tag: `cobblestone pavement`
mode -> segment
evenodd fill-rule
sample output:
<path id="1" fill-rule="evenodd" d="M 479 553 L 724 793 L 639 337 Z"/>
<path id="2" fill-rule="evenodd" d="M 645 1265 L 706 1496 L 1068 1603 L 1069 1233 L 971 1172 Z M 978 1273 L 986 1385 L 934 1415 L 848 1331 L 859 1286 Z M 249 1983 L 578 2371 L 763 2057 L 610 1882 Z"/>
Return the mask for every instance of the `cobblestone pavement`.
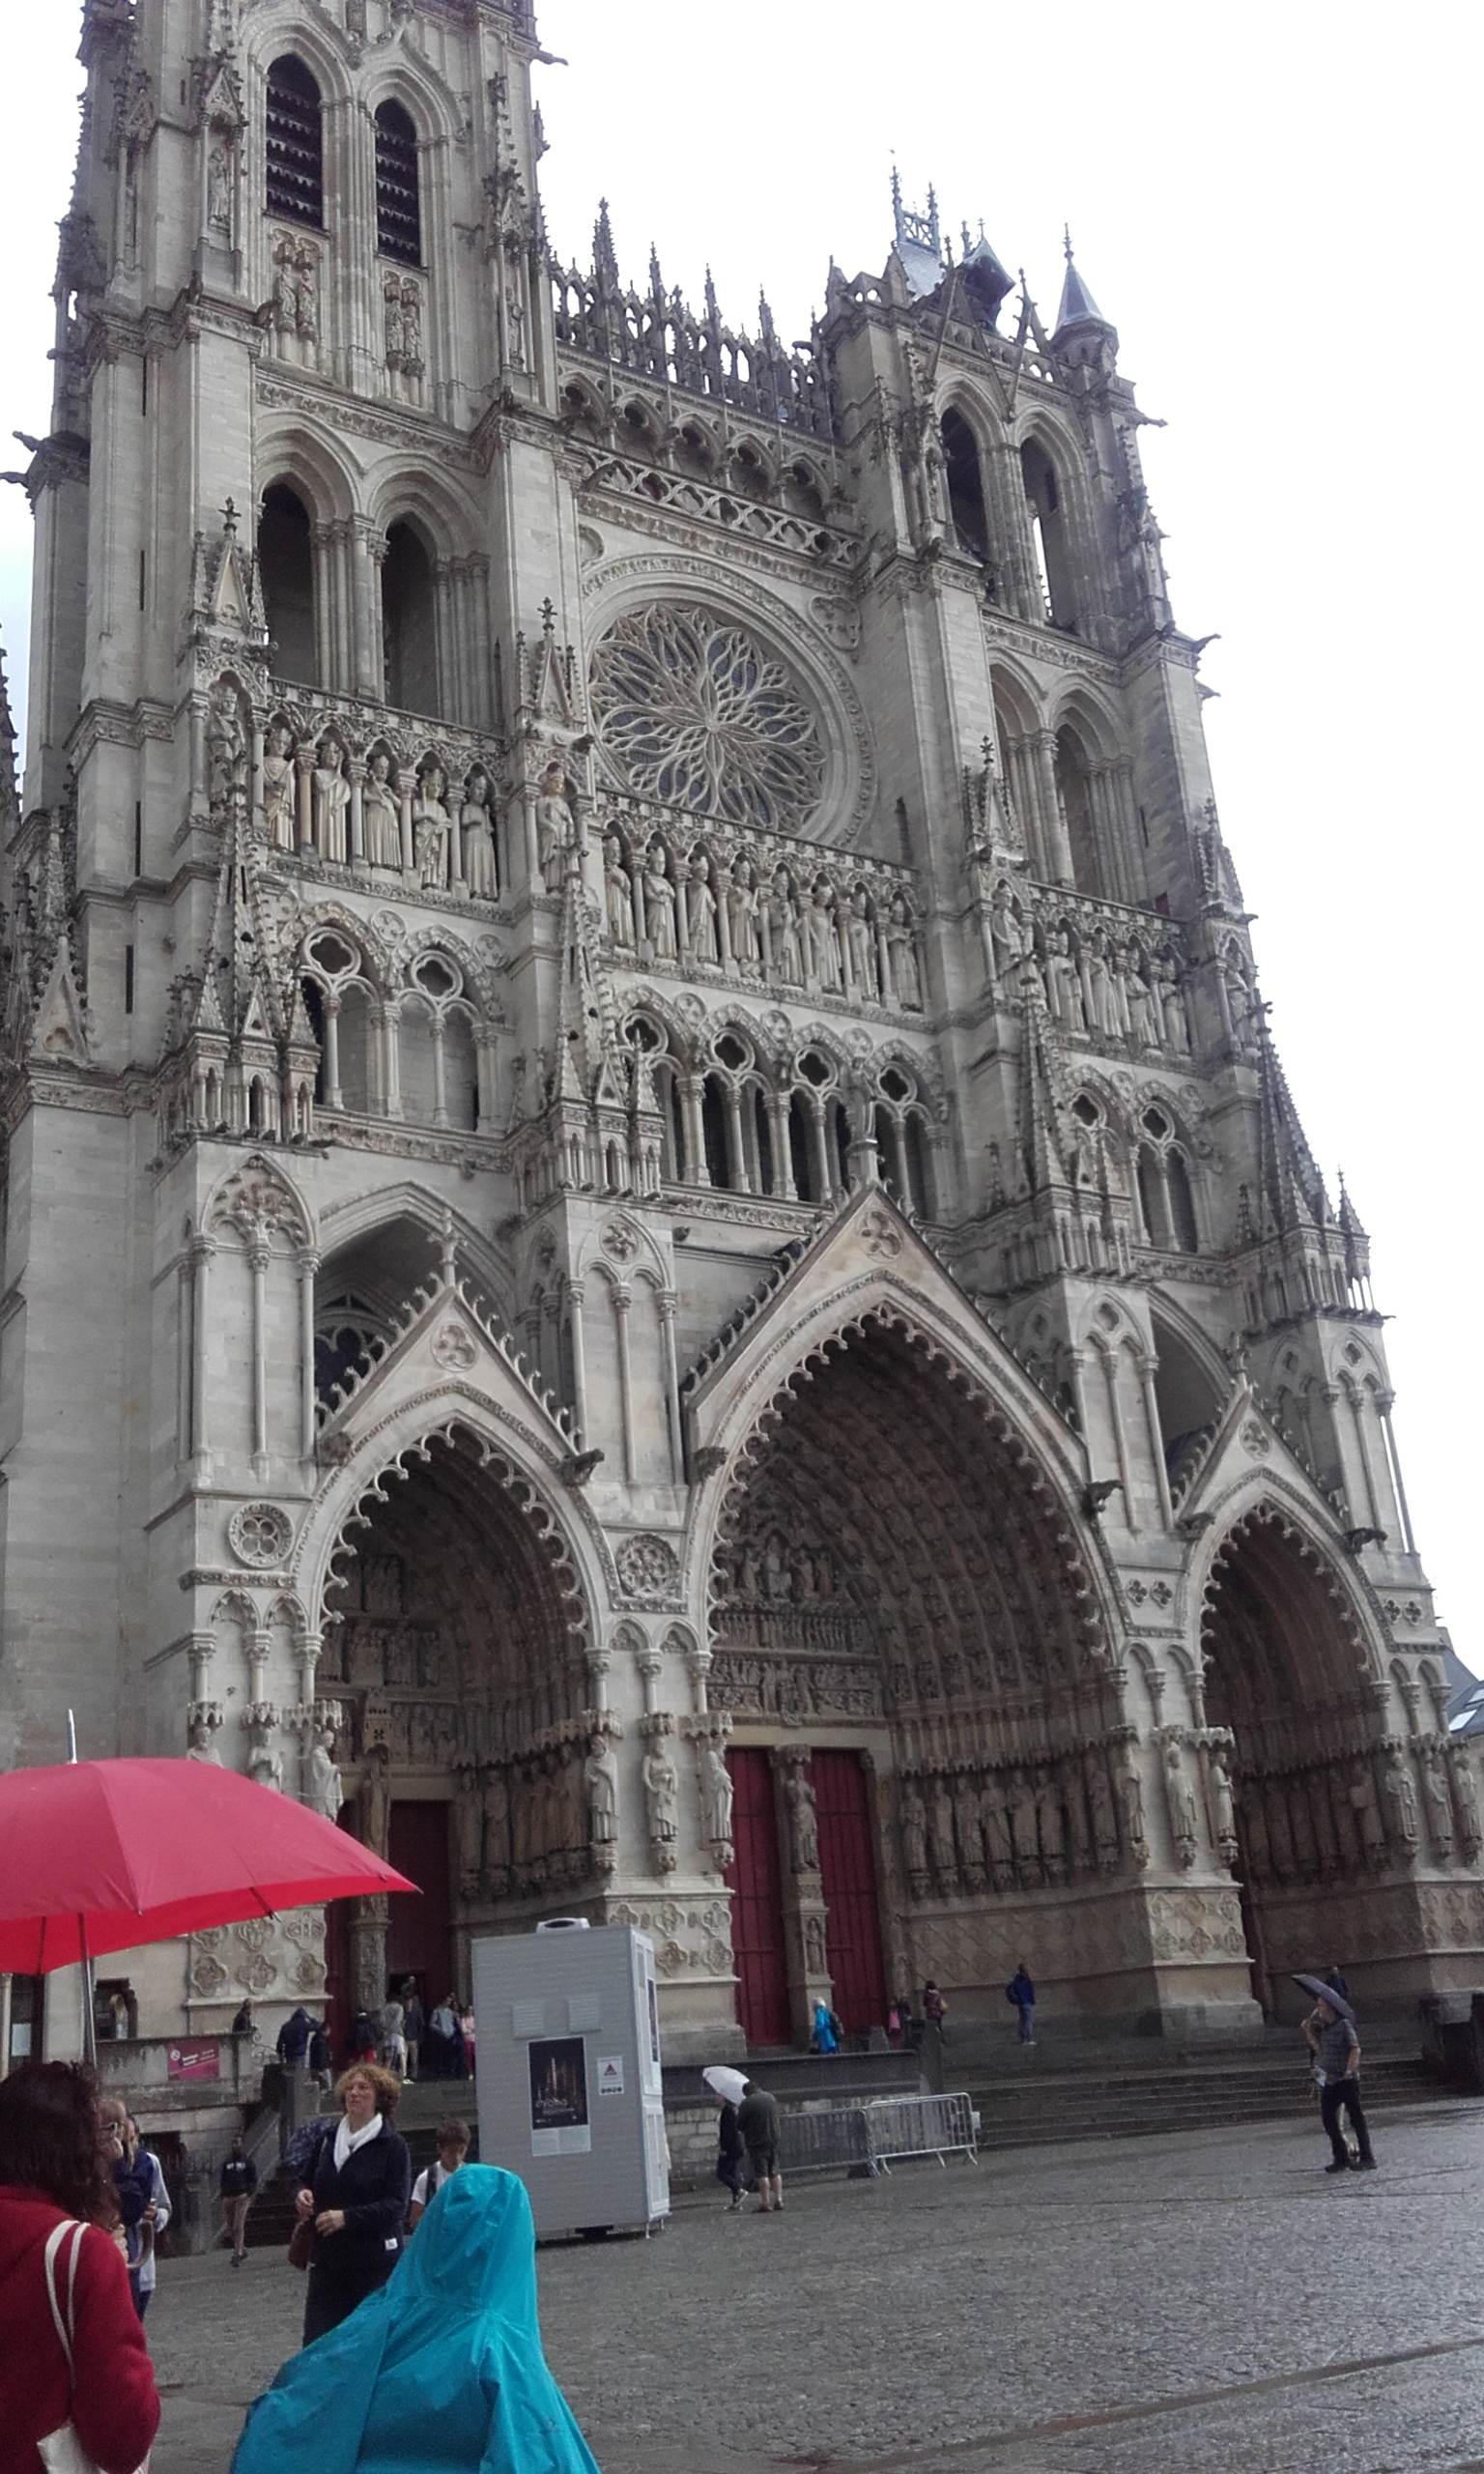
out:
<path id="1" fill-rule="evenodd" d="M 990 2155 L 980 2167 L 903 2166 L 888 2181 L 796 2183 L 783 2219 L 727 2218 L 712 2200 L 685 2201 L 661 2238 L 543 2251 L 539 2280 L 548 2353 L 606 2474 L 771 2474 L 779 2468 L 897 2474 L 1381 2474 L 1484 2466 L 1484 2107 L 1445 2104 L 1376 2119 L 1380 2173 L 1328 2180 L 1317 2123 Z M 295 2343 L 302 2284 L 276 2254 L 258 2252 L 236 2273 L 221 2257 L 163 2266 L 149 2326 L 167 2406 L 153 2474 L 224 2474 L 244 2406 Z"/>

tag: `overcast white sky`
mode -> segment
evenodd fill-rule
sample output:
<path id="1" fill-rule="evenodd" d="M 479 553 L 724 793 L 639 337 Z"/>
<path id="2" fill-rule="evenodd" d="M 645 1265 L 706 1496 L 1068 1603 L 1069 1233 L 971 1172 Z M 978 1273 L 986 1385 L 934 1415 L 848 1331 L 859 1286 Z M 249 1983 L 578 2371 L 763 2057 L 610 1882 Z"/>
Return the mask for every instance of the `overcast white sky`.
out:
<path id="1" fill-rule="evenodd" d="M 1473 382 L 1480 368 L 1474 107 L 1482 70 L 1479 10 L 1444 0 L 1406 8 L 1095 0 L 987 10 L 967 0 L 758 0 L 732 10 L 665 0 L 622 12 L 588 0 L 539 0 L 543 41 L 570 64 L 537 72 L 550 142 L 542 181 L 553 242 L 585 263 L 597 197 L 608 194 L 624 273 L 642 280 L 653 238 L 669 282 L 698 296 L 708 258 L 728 318 L 749 324 L 761 282 L 785 335 L 803 334 L 832 254 L 849 273 L 885 260 L 893 151 L 910 199 L 935 181 L 947 226 L 979 222 L 1009 268 L 1024 265 L 1048 324 L 1058 296 L 1064 220 L 1148 413 L 1170 424 L 1142 438 L 1182 625 L 1219 636 L 1206 655 L 1207 713 L 1223 823 L 1244 883 L 1278 1044 L 1312 1141 L 1330 1172 L 1341 1163 L 1374 1240 L 1377 1299 L 1399 1321 L 1388 1336 L 1409 1492 L 1424 1556 L 1462 1655 L 1484 1665 L 1467 1539 L 1479 1522 L 1466 1425 L 1481 1177 L 1469 1069 L 1477 1039 L 1478 663 L 1484 525 Z M 46 425 L 54 223 L 66 205 L 74 142 L 75 0 L 9 1 L 0 37 L 0 331 L 7 343 L 0 434 Z M 14 686 L 24 675 L 30 525 L 21 492 L 0 491 L 0 618 Z"/>

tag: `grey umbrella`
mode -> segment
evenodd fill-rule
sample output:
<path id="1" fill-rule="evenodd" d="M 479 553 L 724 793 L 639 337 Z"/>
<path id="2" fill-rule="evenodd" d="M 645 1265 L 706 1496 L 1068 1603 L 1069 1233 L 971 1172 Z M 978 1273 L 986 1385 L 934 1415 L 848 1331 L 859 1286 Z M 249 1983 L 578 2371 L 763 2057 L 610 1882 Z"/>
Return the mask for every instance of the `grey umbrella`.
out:
<path id="1" fill-rule="evenodd" d="M 1324 1980 L 1312 1974 L 1297 1973 L 1291 1979 L 1316 1999 L 1325 2001 L 1341 2019 L 1354 2023 L 1356 2014 L 1350 2002 Z"/>

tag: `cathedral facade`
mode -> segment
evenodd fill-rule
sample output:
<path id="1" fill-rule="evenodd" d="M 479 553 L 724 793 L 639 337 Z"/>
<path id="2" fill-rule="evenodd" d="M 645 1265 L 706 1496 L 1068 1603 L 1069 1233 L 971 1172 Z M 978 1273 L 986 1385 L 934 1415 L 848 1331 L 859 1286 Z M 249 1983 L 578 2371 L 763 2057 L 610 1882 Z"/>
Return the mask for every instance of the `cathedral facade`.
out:
<path id="1" fill-rule="evenodd" d="M 1052 325 L 979 243 L 901 202 L 882 272 L 831 279 L 806 346 L 622 272 L 605 210 L 585 269 L 554 254 L 539 207 L 538 37 L 528 0 L 85 0 L 83 139 L 58 263 L 55 417 L 25 475 L 38 522 L 28 750 L 5 822 L 2 1763 L 58 1758 L 71 1706 L 85 1748 L 223 1761 L 341 1818 L 419 1881 L 423 1897 L 243 1927 L 134 1957 L 143 2026 L 220 2029 L 242 1999 L 377 2002 L 410 1970 L 434 2000 L 466 1981 L 467 1937 L 565 1912 L 654 1933 L 672 2055 L 797 2040 L 819 1995 L 857 2029 L 928 1976 L 971 2013 L 1026 1959 L 1049 2012 L 1174 2031 L 1251 2028 L 1294 1970 L 1335 1959 L 1371 2004 L 1476 1979 L 1484 1948 L 1480 1805 L 1469 1750 L 1446 1737 L 1441 1642 L 1406 1512 L 1364 1230 L 1317 1167 L 1274 1050 L 1203 747 L 1198 648 L 1173 617 L 1117 336 L 1071 260 Z"/>

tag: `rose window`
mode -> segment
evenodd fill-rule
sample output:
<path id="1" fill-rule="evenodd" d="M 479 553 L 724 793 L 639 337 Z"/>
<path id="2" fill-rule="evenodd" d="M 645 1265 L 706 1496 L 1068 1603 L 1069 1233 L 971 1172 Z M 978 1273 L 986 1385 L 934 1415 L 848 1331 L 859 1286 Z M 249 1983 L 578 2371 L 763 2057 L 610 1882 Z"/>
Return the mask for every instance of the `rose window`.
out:
<path id="1" fill-rule="evenodd" d="M 617 622 L 594 652 L 591 676 L 592 710 L 604 752 L 632 792 L 671 806 L 722 817 L 744 828 L 800 830 L 817 805 L 824 780 L 825 754 L 817 720 L 789 671 L 740 625 L 699 608 L 664 603 L 634 612 Z"/>

